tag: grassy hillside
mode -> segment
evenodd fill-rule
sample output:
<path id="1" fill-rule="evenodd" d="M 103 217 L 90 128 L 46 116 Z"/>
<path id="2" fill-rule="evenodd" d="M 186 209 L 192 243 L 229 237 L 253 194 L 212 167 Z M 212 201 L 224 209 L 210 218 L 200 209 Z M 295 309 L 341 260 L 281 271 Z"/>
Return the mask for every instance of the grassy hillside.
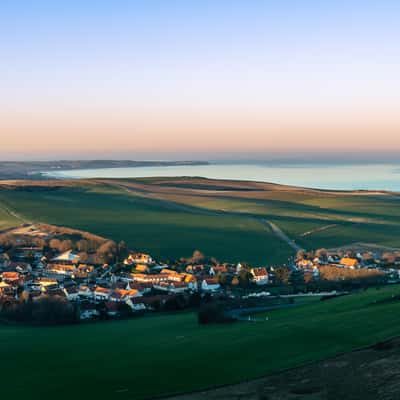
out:
<path id="1" fill-rule="evenodd" d="M 0 188 L 0 202 L 29 220 L 68 226 L 89 231 L 118 240 L 126 240 L 131 247 L 150 252 L 158 258 L 166 259 L 189 255 L 196 249 L 226 261 L 247 261 L 253 263 L 272 264 L 285 261 L 295 253 L 286 242 L 274 235 L 265 221 L 273 222 L 292 239 L 305 248 L 332 247 L 344 246 L 356 242 L 369 242 L 392 247 L 400 247 L 400 196 L 392 193 L 348 192 L 332 192 L 290 187 L 264 183 L 210 180 L 199 178 L 150 178 L 144 179 L 41 182 L 22 182 L 9 189 Z M 0 225 L 13 223 L 5 219 L 0 215 Z"/>
<path id="2" fill-rule="evenodd" d="M 9 208 L 4 204 L 0 201 L 0 232 L 7 229 L 18 225 L 22 222 L 17 216 L 13 215 Z"/>
<path id="3" fill-rule="evenodd" d="M 67 226 L 87 231 L 117 240 L 125 240 L 130 247 L 149 252 L 157 258 L 165 259 L 191 255 L 194 250 L 199 249 L 209 255 L 233 262 L 246 261 L 253 263 L 262 263 L 275 262 L 288 257 L 290 250 L 288 246 L 272 234 L 269 229 L 254 218 L 239 218 L 229 215 L 224 216 L 210 215 L 178 209 L 163 201 L 135 196 L 123 191 L 107 190 L 96 186 L 88 189 L 84 188 L 68 187 L 53 191 L 0 191 L 0 199 L 29 220 Z"/>
<path id="4" fill-rule="evenodd" d="M 269 313 L 269 320 L 264 322 L 214 326 L 198 326 L 195 314 L 171 315 L 105 323 L 51 328 L 36 328 L 0 327 L 0 338 L 2 395 L 8 398 L 24 398 L 29 391 L 31 398 L 51 398 L 56 392 L 59 399 L 69 399 L 73 397 L 105 399 L 111 398 L 132 399 L 141 399 L 168 393 L 183 392 L 225 383 L 232 383 L 259 376 L 269 372 L 291 367 L 363 346 L 400 334 L 400 302 L 372 304 L 377 300 L 400 294 L 400 286 L 392 286 L 380 290 L 370 289 L 365 292 L 323 302 L 312 303 L 296 308 L 280 310 Z"/>

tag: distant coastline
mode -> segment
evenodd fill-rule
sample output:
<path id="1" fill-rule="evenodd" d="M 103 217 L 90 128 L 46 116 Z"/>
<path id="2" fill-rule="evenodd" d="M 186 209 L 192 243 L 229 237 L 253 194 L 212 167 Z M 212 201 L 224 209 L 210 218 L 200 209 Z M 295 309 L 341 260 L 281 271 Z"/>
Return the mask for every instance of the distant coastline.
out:
<path id="1" fill-rule="evenodd" d="M 8 161 L 0 162 L 0 179 L 26 179 L 30 180 L 47 179 L 54 179 L 55 177 L 52 173 L 59 171 L 88 170 L 104 169 L 125 168 L 150 167 L 163 167 L 186 166 L 198 166 L 209 165 L 209 161 L 145 161 L 123 160 L 61 160 L 57 161 Z"/>
<path id="2" fill-rule="evenodd" d="M 247 163 L 242 161 L 230 162 L 211 161 L 207 163 L 198 164 L 170 165 L 168 169 L 157 165 L 138 166 L 138 168 L 125 167 L 121 168 L 94 168 L 67 170 L 52 170 L 45 173 L 47 179 L 89 179 L 104 178 L 111 179 L 169 177 L 201 177 L 211 179 L 220 179 L 263 182 L 310 188 L 329 190 L 357 190 L 400 191 L 399 164 L 343 163 L 324 163 L 318 162 L 296 163 L 289 163 L 266 161 L 256 162 L 252 161 Z"/>

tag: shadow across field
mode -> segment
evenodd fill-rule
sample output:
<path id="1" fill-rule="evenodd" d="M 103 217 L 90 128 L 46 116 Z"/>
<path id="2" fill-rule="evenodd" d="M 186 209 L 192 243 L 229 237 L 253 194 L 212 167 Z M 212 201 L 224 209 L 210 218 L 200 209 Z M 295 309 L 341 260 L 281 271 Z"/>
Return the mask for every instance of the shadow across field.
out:
<path id="1" fill-rule="evenodd" d="M 225 261 L 247 261 L 251 263 L 285 263 L 299 246 L 307 249 L 340 247 L 355 242 L 366 242 L 392 247 L 400 247 L 400 216 L 399 197 L 392 194 L 381 193 L 329 192 L 255 182 L 183 178 L 111 179 L 20 182 L 4 182 L 0 187 L 0 202 L 16 215 L 0 209 L 0 230 L 22 222 L 15 215 L 32 222 L 46 222 L 91 231 L 118 241 L 123 240 L 134 248 L 151 253 L 157 258 L 164 257 L 168 259 L 189 255 L 196 249 Z M 279 230 L 275 230 L 270 227 L 275 225 Z"/>

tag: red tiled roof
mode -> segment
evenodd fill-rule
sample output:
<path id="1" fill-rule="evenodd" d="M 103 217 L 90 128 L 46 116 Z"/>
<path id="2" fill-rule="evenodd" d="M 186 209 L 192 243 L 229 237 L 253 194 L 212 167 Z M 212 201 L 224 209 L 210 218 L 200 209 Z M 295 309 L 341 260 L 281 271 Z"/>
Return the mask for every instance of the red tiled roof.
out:
<path id="1" fill-rule="evenodd" d="M 214 266 L 213 269 L 215 272 L 226 272 L 228 271 L 226 266 L 224 265 L 218 265 L 220 266 Z"/>
<path id="2" fill-rule="evenodd" d="M 18 272 L 3 272 L 2 274 L 2 278 L 5 280 L 18 280 L 20 276 Z"/>
<path id="3" fill-rule="evenodd" d="M 143 304 L 152 305 L 158 302 L 164 302 L 167 300 L 176 297 L 173 295 L 157 295 L 153 296 L 139 297 L 131 299 L 132 303 L 135 304 Z"/>
<path id="4" fill-rule="evenodd" d="M 255 276 L 267 276 L 268 274 L 268 273 L 266 269 L 267 268 L 254 268 L 252 271 Z"/>
<path id="5" fill-rule="evenodd" d="M 217 278 L 205 278 L 204 281 L 209 285 L 215 285 L 219 284 L 219 282 Z"/>
<path id="6" fill-rule="evenodd" d="M 110 293 L 110 289 L 101 287 L 96 287 L 95 292 L 102 293 Z"/>

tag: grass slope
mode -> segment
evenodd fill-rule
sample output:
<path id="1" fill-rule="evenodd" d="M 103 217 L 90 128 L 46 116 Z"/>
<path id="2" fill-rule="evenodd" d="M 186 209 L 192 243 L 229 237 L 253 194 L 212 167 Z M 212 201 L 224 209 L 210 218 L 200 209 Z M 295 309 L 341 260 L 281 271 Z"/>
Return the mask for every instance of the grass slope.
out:
<path id="1" fill-rule="evenodd" d="M 180 210 L 161 200 L 138 197 L 122 191 L 101 190 L 97 187 L 93 190 L 66 187 L 55 191 L 16 191 L 10 190 L 0 191 L 0 199 L 8 203 L 13 209 L 34 221 L 66 226 L 87 231 L 117 240 L 125 240 L 130 247 L 149 252 L 157 258 L 165 259 L 191 255 L 193 251 L 197 249 L 223 260 L 235 262 L 246 261 L 253 263 L 268 263 L 286 259 L 290 254 L 289 247 L 271 233 L 269 229 L 254 218 L 235 217 L 234 215 L 218 216 Z"/>
<path id="2" fill-rule="evenodd" d="M 213 181 L 197 178 L 155 179 L 144 181 L 147 186 L 148 194 L 159 199 L 170 200 L 184 204 L 194 205 L 200 209 L 229 212 L 235 215 L 245 215 L 257 218 L 265 218 L 273 222 L 286 232 L 290 237 L 306 248 L 331 247 L 336 247 L 360 241 L 376 243 L 387 246 L 400 247 L 400 196 L 392 193 L 354 192 L 336 192 L 313 190 L 283 186 L 250 182 Z M 191 190 L 181 188 L 183 181 L 187 187 L 191 182 L 195 189 Z M 318 231 L 318 229 L 330 225 L 337 225 L 331 229 Z M 136 181 L 130 180 L 124 182 L 125 185 L 136 185 Z M 199 183 L 206 186 L 208 190 L 199 190 Z M 312 234 L 305 236 L 301 235 L 311 230 L 316 230 Z M 223 182 L 225 190 L 217 190 Z M 164 185 L 168 185 L 169 191 L 161 189 Z M 232 184 L 231 191 L 226 189 L 228 184 Z M 216 190 L 210 190 L 212 181 Z M 239 191 L 238 184 L 244 189 Z"/>
<path id="3" fill-rule="evenodd" d="M 294 252 L 285 242 L 273 235 L 263 220 L 269 220 L 278 226 L 292 239 L 305 248 L 334 247 L 344 246 L 356 242 L 368 242 L 391 247 L 400 247 L 400 196 L 392 193 L 329 192 L 254 182 L 224 181 L 199 178 L 148 178 L 150 179 L 96 180 L 20 183 L 13 189 L 0 189 L 0 201 L 27 219 L 72 227 L 89 231 L 118 240 L 126 240 L 131 247 L 150 252 L 158 258 L 166 259 L 189 255 L 196 249 L 223 260 L 235 262 L 242 261 L 259 264 L 269 264 L 284 263 Z M 38 191 L 33 185 L 44 185 Z"/>
<path id="4" fill-rule="evenodd" d="M 142 399 L 169 393 L 184 392 L 226 383 L 232 383 L 256 377 L 274 371 L 296 366 L 312 360 L 317 360 L 359 347 L 368 345 L 400 333 L 400 303 L 394 302 L 376 305 L 370 303 L 400 293 L 399 285 L 378 290 L 370 289 L 365 292 L 328 301 L 309 304 L 296 308 L 269 312 L 269 321 L 258 323 L 241 323 L 219 326 L 198 326 L 195 314 L 170 315 L 98 324 L 48 328 L 36 328 L 0 327 L 0 375 L 2 379 L 2 396 L 16 399 L 25 398 L 53 398 L 56 392 L 58 399 L 69 399 L 73 397 L 104 399 Z"/>
<path id="5" fill-rule="evenodd" d="M 0 232 L 19 225 L 23 222 L 22 221 L 12 214 L 7 206 L 0 201 Z"/>

